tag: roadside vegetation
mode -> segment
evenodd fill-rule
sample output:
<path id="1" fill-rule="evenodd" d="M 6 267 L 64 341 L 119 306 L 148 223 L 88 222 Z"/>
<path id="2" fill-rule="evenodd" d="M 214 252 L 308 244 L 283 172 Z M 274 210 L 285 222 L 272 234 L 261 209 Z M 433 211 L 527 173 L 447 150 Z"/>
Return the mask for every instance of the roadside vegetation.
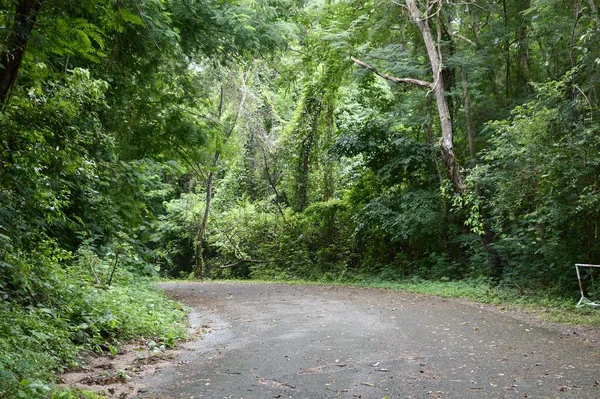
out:
<path id="1" fill-rule="evenodd" d="M 182 335 L 185 311 L 150 288 L 154 278 L 292 280 L 364 284 L 466 298 L 489 303 L 515 303 L 560 309 L 551 318 L 596 324 L 595 312 L 570 307 L 579 297 L 573 263 L 600 263 L 600 96 L 600 19 L 596 1 L 473 0 L 335 1 L 258 0 L 3 0 L 0 9 L 0 397 L 49 397 L 55 373 L 78 364 L 84 352 L 112 352 L 120 342 L 144 336 L 171 342 Z M 582 284 L 589 299 L 600 298 L 600 275 L 586 269 Z"/>
<path id="2" fill-rule="evenodd" d="M 65 259 L 66 253 L 56 248 L 46 248 L 37 251 L 35 258 L 9 259 L 11 267 L 17 268 L 10 281 L 4 280 L 0 292 L 4 298 L 0 306 L 0 398 L 76 398 L 68 390 L 56 391 L 53 385 L 57 372 L 85 365 L 85 357 L 90 354 L 115 355 L 121 344 L 133 339 L 152 339 L 172 347 L 174 341 L 185 338 L 187 329 L 186 310 L 176 303 L 168 299 L 150 285 L 153 280 L 139 275 L 135 269 L 126 259 L 113 274 L 112 269 L 113 260 L 101 259 L 90 253 L 81 253 L 74 259 Z M 108 284 L 111 275 L 113 280 Z"/>
<path id="3" fill-rule="evenodd" d="M 539 290 L 507 285 L 499 285 L 493 282 L 484 280 L 436 281 L 429 281 L 416 278 L 409 280 L 398 282 L 381 281 L 377 279 L 366 279 L 364 283 L 358 284 L 373 287 L 398 290 L 405 292 L 432 295 L 447 298 L 457 298 L 484 304 L 490 304 L 504 310 L 509 309 L 518 310 L 533 314 L 542 321 L 572 325 L 587 326 L 600 326 L 600 313 L 597 308 L 584 306 L 580 308 L 576 308 L 576 297 L 574 293 L 570 295 L 560 290 Z"/>

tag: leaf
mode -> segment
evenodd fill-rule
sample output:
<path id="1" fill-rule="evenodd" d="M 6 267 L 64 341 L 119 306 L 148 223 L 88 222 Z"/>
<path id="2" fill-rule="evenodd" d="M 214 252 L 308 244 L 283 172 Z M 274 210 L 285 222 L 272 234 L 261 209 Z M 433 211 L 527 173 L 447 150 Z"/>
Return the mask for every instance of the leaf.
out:
<path id="1" fill-rule="evenodd" d="M 138 15 L 131 12 L 124 8 L 120 8 L 119 11 L 120 16 L 122 17 L 124 21 L 131 23 L 135 25 L 143 26 L 144 22 L 142 18 Z"/>

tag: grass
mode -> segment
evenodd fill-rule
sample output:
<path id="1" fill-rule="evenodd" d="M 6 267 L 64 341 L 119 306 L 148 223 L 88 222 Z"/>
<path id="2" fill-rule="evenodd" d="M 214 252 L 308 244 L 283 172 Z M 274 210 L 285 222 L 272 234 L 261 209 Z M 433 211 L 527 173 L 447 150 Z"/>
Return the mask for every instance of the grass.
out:
<path id="1" fill-rule="evenodd" d="M 276 279 L 230 280 L 215 280 L 226 282 L 241 282 L 299 284 L 329 285 L 342 286 L 365 287 L 394 290 L 410 293 L 429 295 L 446 298 L 464 299 L 473 302 L 493 305 L 507 309 L 516 309 L 535 314 L 545 321 L 564 324 L 586 326 L 600 326 L 600 309 L 589 307 L 576 308 L 578 297 L 561 296 L 553 291 L 543 291 L 493 284 L 486 280 L 437 281 L 414 278 L 398 281 L 385 281 L 376 276 L 356 276 L 350 279 L 340 280 L 329 279 L 323 280 L 308 280 L 280 277 Z"/>
<path id="2" fill-rule="evenodd" d="M 486 281 L 477 280 L 471 281 L 431 281 L 415 279 L 394 283 L 388 283 L 375 281 L 371 282 L 366 282 L 365 286 L 393 289 L 405 292 L 432 295 L 447 298 L 457 298 L 479 303 L 494 305 L 505 308 L 516 308 L 538 314 L 543 320 L 558 323 L 576 325 L 587 325 L 600 326 L 600 311 L 588 307 L 576 308 L 576 300 L 538 291 L 502 286 L 493 285 Z"/>

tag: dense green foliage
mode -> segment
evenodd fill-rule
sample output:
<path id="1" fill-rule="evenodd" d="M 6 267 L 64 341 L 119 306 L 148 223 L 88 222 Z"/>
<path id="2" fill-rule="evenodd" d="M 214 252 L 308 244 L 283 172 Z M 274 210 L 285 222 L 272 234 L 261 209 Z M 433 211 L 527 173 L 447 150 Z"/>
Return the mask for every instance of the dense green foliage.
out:
<path id="1" fill-rule="evenodd" d="M 600 183 L 599 18 L 596 0 L 415 1 L 352 0 L 343 2 L 272 0 L 132 0 L 118 1 L 8 0 L 0 2 L 0 287 L 0 396 L 43 396 L 52 372 L 75 364 L 81 351 L 142 335 L 169 336 L 165 325 L 181 318 L 181 310 L 146 287 L 148 276 L 285 279 L 291 278 L 326 281 L 479 281 L 491 289 L 499 285 L 571 298 L 577 288 L 572 269 L 575 262 L 600 263 Z"/>
<path id="2" fill-rule="evenodd" d="M 254 55 L 281 47 L 292 31 L 283 20 L 272 20 L 294 10 L 285 3 L 248 4 L 236 1 L 110 1 L 13 0 L 0 3 L 0 211 L 0 397 L 49 397 L 56 372 L 79 364 L 86 352 L 114 351 L 120 342 L 145 336 L 170 342 L 185 335 L 185 311 L 149 286 L 162 267 L 169 271 L 176 262 L 170 248 L 178 243 L 190 244 L 181 233 L 171 239 L 161 223 L 168 210 L 167 202 L 180 199 L 198 181 L 189 171 L 199 170 L 219 141 L 221 125 L 229 116 L 217 121 L 204 111 L 219 101 L 209 97 L 213 79 L 225 80 L 225 70 L 234 70 Z M 57 397 L 71 397 L 66 393 L 56 393 Z"/>
<path id="3" fill-rule="evenodd" d="M 430 2 L 429 29 L 438 34 L 446 94 L 452 120 L 456 158 L 466 179 L 465 190 L 455 191 L 438 140 L 441 127 L 433 94 L 409 83 L 389 84 L 389 75 L 427 80 L 430 67 L 422 38 L 403 7 L 384 2 L 330 3 L 308 9 L 296 20 L 303 32 L 279 61 L 277 80 L 255 83 L 264 104 L 262 114 L 249 113 L 239 157 L 232 160 L 239 163 L 223 173 L 225 177 L 215 195 L 215 211 L 208 239 L 214 276 L 260 277 L 350 280 L 356 275 L 375 275 L 394 280 L 415 276 L 427 279 L 490 278 L 493 282 L 522 287 L 556 288 L 568 298 L 576 288 L 572 269 L 575 262 L 597 263 L 600 252 L 597 236 L 599 159 L 597 81 L 592 72 L 598 66 L 590 40 L 598 35 L 598 20 L 593 2 L 527 2 Z M 372 70 L 358 69 L 351 75 L 350 56 L 365 60 Z M 247 163 L 252 162 L 252 186 L 247 184 Z"/>

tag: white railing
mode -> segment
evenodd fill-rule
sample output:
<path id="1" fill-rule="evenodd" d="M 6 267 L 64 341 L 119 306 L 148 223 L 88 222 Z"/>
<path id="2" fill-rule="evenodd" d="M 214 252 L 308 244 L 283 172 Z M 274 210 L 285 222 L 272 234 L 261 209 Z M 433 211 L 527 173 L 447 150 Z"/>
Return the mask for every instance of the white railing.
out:
<path id="1" fill-rule="evenodd" d="M 600 303 L 592 301 L 585 297 L 581 276 L 579 268 L 581 267 L 596 268 L 600 268 L 600 265 L 586 264 L 575 264 L 580 291 L 581 297 L 579 301 L 576 306 L 579 307 L 586 305 L 588 306 L 599 307 Z"/>

